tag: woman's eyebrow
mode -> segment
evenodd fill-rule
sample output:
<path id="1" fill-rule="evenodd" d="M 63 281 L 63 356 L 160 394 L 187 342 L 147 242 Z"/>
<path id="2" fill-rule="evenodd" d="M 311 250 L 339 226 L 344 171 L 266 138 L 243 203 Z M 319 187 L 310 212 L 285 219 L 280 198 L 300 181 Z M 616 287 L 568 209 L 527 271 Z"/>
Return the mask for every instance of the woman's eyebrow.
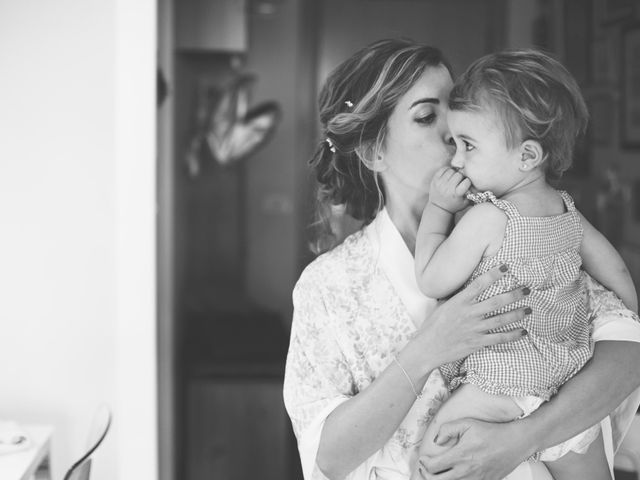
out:
<path id="1" fill-rule="evenodd" d="M 438 105 L 440 104 L 440 100 L 437 98 L 431 98 L 427 97 L 429 98 L 422 98 L 415 101 L 410 105 L 409 109 L 410 109 L 420 104 L 427 103 Z"/>

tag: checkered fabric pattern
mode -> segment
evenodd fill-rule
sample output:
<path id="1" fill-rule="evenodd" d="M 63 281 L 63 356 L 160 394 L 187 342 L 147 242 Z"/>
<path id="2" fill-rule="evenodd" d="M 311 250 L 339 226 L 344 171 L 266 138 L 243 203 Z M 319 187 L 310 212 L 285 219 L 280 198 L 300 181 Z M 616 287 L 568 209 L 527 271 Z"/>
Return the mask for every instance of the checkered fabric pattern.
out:
<path id="1" fill-rule="evenodd" d="M 522 217 L 513 203 L 496 198 L 491 192 L 476 193 L 472 199 L 476 203 L 489 201 L 505 212 L 508 219 L 502 246 L 495 256 L 484 258 L 474 271 L 469 282 L 493 267 L 505 263 L 509 266 L 509 273 L 487 290 L 479 300 L 519 287 L 528 286 L 532 291 L 524 300 L 498 312 L 527 305 L 532 308 L 532 313 L 523 320 L 495 331 L 504 331 L 519 327 L 525 328 L 529 334 L 516 342 L 486 347 L 464 359 L 441 367 L 442 374 L 449 382 L 451 391 L 463 383 L 471 383 L 491 394 L 514 396 L 533 395 L 546 400 L 587 362 L 593 351 L 590 323 L 586 313 L 584 287 L 580 279 L 581 258 L 579 252 L 582 236 L 582 226 L 571 197 L 562 190 L 561 195 L 566 205 L 567 212 L 561 215 L 546 217 Z"/>

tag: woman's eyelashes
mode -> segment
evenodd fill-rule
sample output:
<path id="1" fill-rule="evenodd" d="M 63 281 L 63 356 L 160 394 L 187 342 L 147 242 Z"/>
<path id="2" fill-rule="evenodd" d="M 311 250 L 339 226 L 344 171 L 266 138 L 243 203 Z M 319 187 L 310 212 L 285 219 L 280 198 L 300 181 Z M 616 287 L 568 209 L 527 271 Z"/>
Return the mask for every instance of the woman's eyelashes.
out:
<path id="1" fill-rule="evenodd" d="M 436 120 L 437 117 L 435 113 L 430 113 L 419 117 L 415 119 L 416 122 L 425 125 L 429 125 L 433 124 Z"/>

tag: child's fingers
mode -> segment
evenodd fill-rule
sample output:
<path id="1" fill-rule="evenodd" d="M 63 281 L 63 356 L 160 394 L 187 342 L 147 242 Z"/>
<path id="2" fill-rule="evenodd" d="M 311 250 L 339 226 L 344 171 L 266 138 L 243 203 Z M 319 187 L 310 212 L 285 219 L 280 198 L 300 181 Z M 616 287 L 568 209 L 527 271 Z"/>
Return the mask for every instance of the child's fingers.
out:
<path id="1" fill-rule="evenodd" d="M 462 178 L 458 178 L 457 173 L 452 171 L 448 172 L 444 172 L 441 177 L 434 182 L 433 185 L 442 192 L 455 193 L 458 186 Z"/>
<path id="2" fill-rule="evenodd" d="M 445 174 L 448 179 L 458 182 L 465 178 L 465 177 L 458 169 L 451 167 L 445 167 L 446 169 Z"/>
<path id="3" fill-rule="evenodd" d="M 450 168 L 449 167 L 449 171 L 444 173 L 441 179 L 443 186 L 450 191 L 457 194 L 457 190 L 461 182 L 465 180 L 464 176 L 458 172 Z"/>
<path id="4" fill-rule="evenodd" d="M 465 177 L 457 170 L 450 168 L 451 174 L 449 178 L 449 180 L 453 183 L 457 184 L 461 182 Z"/>
<path id="5" fill-rule="evenodd" d="M 451 168 L 447 166 L 444 166 L 437 170 L 435 174 L 434 175 L 434 179 L 442 179 L 449 178 L 450 174 Z"/>
<path id="6" fill-rule="evenodd" d="M 468 192 L 471 187 L 471 182 L 468 178 L 464 177 L 461 182 L 457 185 L 456 190 L 456 194 L 462 196 Z"/>

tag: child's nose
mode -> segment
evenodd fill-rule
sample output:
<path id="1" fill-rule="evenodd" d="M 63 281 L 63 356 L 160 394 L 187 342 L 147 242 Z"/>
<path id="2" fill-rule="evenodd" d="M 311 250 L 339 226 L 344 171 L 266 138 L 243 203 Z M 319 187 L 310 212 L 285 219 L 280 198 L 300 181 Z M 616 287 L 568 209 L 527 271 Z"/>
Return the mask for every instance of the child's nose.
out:
<path id="1" fill-rule="evenodd" d="M 451 166 L 456 169 L 461 169 L 464 165 L 464 163 L 460 155 L 456 153 L 453 157 L 451 161 Z"/>

